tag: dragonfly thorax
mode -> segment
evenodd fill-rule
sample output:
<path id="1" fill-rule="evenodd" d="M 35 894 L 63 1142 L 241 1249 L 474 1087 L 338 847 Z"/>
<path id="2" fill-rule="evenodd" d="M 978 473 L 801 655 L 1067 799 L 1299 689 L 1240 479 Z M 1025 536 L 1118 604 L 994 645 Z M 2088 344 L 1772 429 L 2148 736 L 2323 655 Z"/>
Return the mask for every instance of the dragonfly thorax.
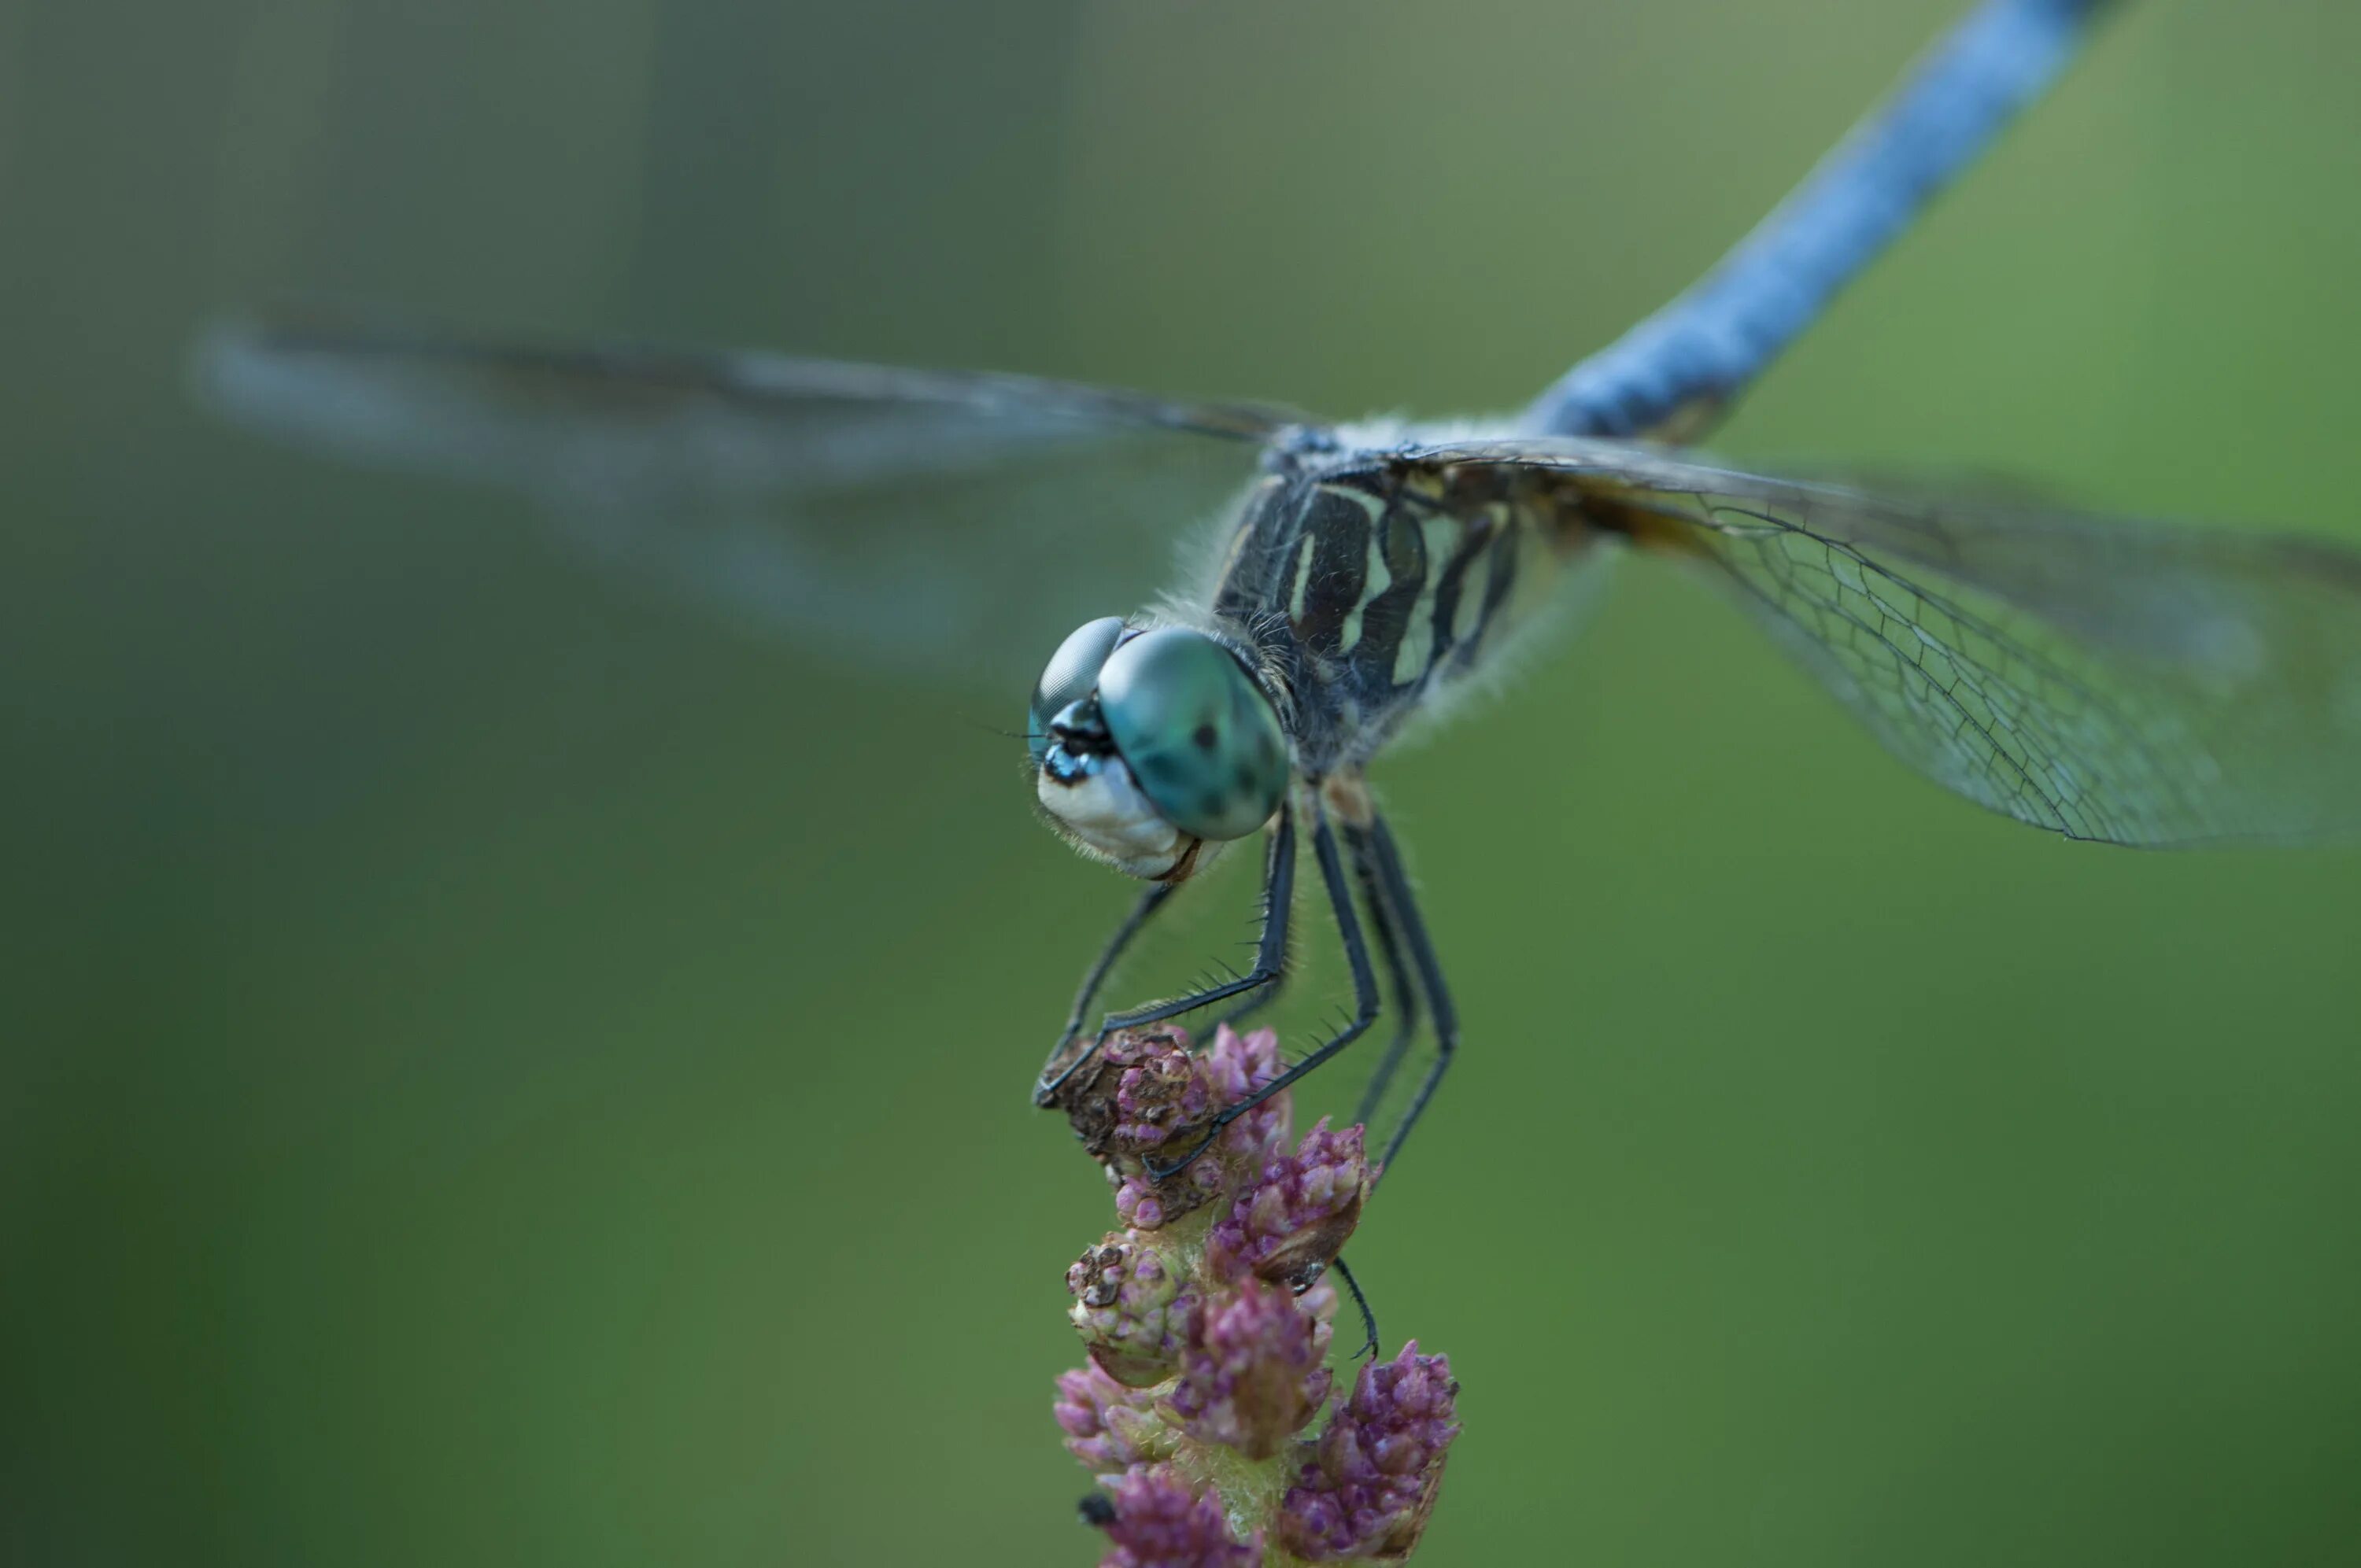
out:
<path id="1" fill-rule="evenodd" d="M 1180 626 L 1142 630 L 1108 617 L 1077 629 L 1053 655 L 1034 692 L 1028 716 L 1028 741 L 1036 766 L 1036 795 L 1054 824 L 1082 850 L 1131 875 L 1176 882 L 1202 868 L 1219 845 L 1256 833 L 1277 808 L 1290 777 L 1290 750 L 1276 705 L 1236 651 L 1209 633 Z"/>

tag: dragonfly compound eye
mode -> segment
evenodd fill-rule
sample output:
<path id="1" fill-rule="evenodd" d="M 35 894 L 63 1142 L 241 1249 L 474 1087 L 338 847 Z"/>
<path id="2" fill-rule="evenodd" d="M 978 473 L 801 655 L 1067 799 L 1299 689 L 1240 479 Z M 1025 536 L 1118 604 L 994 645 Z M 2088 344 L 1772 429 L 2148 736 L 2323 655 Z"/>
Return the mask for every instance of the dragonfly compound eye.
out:
<path id="1" fill-rule="evenodd" d="M 1237 657 L 1218 641 L 1192 630 L 1168 628 L 1136 636 L 1107 656 L 1098 676 L 1099 707 L 1113 743 L 1145 796 L 1170 823 L 1185 833 L 1213 842 L 1241 839 L 1257 830 L 1277 808 L 1287 785 L 1290 767 L 1284 736 L 1273 705 Z"/>
<path id="2" fill-rule="evenodd" d="M 1100 671 L 1126 627 L 1121 618 L 1106 617 L 1085 623 L 1066 638 L 1049 662 L 1032 695 L 1028 708 L 1027 742 L 1035 765 L 1041 764 L 1051 743 L 1049 726 L 1052 719 L 1071 703 L 1089 695 L 1098 680 Z"/>

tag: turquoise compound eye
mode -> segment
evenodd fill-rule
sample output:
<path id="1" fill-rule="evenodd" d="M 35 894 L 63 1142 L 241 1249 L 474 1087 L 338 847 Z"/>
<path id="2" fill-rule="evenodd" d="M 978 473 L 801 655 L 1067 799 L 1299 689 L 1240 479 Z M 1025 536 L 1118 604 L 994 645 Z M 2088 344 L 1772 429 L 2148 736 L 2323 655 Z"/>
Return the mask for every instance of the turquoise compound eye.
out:
<path id="1" fill-rule="evenodd" d="M 1028 707 L 1027 742 L 1036 766 L 1043 761 L 1050 743 L 1047 727 L 1066 706 L 1089 695 L 1098 679 L 1100 671 L 1126 627 L 1121 618 L 1110 617 L 1088 622 L 1068 636 L 1050 659 L 1036 686 Z"/>
<path id="2" fill-rule="evenodd" d="M 1279 805 L 1289 781 L 1290 764 L 1284 735 L 1271 703 L 1234 654 L 1221 643 L 1193 630 L 1164 629 L 1138 635 L 1107 656 L 1097 678 L 1100 708 L 1110 737 L 1140 790 L 1173 827 L 1202 839 L 1220 841 L 1243 838 L 1259 828 Z"/>

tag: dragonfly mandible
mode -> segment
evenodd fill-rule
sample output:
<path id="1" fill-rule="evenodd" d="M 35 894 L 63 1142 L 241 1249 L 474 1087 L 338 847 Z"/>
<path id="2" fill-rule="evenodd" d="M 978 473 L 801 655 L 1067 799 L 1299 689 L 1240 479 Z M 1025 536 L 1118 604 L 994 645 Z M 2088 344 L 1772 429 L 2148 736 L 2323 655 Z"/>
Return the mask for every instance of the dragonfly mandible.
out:
<path id="1" fill-rule="evenodd" d="M 236 420 L 324 448 L 530 488 L 576 541 L 633 574 L 660 574 L 798 630 L 928 664 L 1014 644 L 1016 611 L 1055 609 L 1115 530 L 1064 487 L 1093 465 L 1175 444 L 1235 457 L 1225 544 L 1200 583 L 1127 618 L 1100 612 L 1064 639 L 1033 689 L 1027 761 L 1044 817 L 1086 852 L 1148 883 L 1089 974 L 1033 1093 L 1044 1105 L 1116 1029 L 1268 999 L 1283 982 L 1301 842 L 1336 924 L 1356 995 L 1352 1014 L 1256 1096 L 1203 1128 L 1201 1150 L 1229 1119 L 1337 1056 L 1394 1007 L 1430 1033 L 1434 1049 L 1378 1159 L 1388 1172 L 1455 1058 L 1460 1028 L 1443 965 L 1365 768 L 1405 727 L 1499 664 L 1504 652 L 1615 554 L 1662 555 L 1716 579 L 1905 763 L 1982 806 L 2072 838 L 2135 846 L 2315 839 L 2361 829 L 2361 557 L 2321 543 L 1867 489 L 1724 465 L 1685 447 L 2058 71 L 2107 6 L 2099 0 L 1986 0 L 1708 277 L 1509 418 L 1451 424 L 1332 423 L 1263 406 L 1201 403 L 1003 374 L 923 371 L 749 354 L 474 343 L 407 329 L 287 317 L 217 327 L 200 355 L 203 394 Z M 1100 985 L 1130 939 L 1227 845 L 1263 839 L 1263 918 L 1254 967 L 1188 994 L 1092 1019 Z M 1407 1036 L 1388 1047 L 1362 1099 L 1364 1121 L 1394 1080 Z M 1029 554 L 999 526 L 1016 516 L 1068 529 Z"/>

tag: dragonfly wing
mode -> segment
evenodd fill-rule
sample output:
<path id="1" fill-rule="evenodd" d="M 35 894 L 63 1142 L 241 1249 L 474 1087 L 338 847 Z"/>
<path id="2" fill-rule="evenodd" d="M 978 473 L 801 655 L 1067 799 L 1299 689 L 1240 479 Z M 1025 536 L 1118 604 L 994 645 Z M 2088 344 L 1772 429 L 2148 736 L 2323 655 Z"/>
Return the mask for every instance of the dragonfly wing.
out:
<path id="1" fill-rule="evenodd" d="M 1708 568 L 1896 755 L 1923 773 L 1987 807 L 2072 837 L 2146 847 L 2242 840 L 2301 840 L 2361 833 L 2361 554 L 2322 542 L 1978 501 L 1918 499 L 1749 472 L 1684 455 L 1598 441 L 1539 439 L 1443 443 L 1409 451 L 1421 462 L 1504 462 L 1567 473 L 1587 515 L 1641 545 Z"/>
<path id="2" fill-rule="evenodd" d="M 236 422 L 334 455 L 523 489 L 545 505 L 566 542 L 637 579 L 667 582 L 749 620 L 868 661 L 1027 674 L 1073 623 L 1137 603 L 1170 566 L 1175 535 L 1211 515 L 1250 473 L 1261 443 L 1292 422 L 1274 410 L 1188 401 L 1009 375 L 918 370 L 750 353 L 485 344 L 401 327 L 291 320 L 217 325 L 198 351 L 199 395 Z"/>

